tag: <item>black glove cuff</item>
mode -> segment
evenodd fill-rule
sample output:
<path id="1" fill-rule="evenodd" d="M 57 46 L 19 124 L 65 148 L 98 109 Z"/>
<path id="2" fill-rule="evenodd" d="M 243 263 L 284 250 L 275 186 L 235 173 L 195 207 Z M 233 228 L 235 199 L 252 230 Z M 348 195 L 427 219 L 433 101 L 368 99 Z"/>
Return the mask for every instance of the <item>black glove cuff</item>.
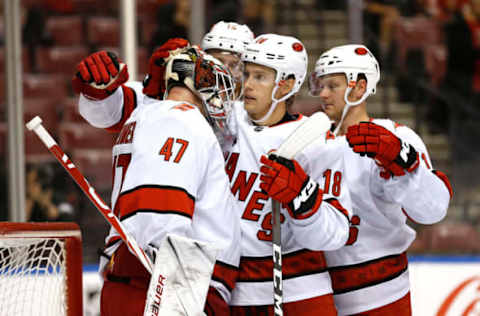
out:
<path id="1" fill-rule="evenodd" d="M 411 144 L 404 142 L 400 140 L 401 142 L 401 148 L 400 152 L 393 162 L 397 163 L 400 166 L 405 169 L 410 169 L 417 159 L 417 152 L 415 149 Z"/>
<path id="2" fill-rule="evenodd" d="M 302 189 L 300 190 L 300 194 L 287 204 L 287 206 L 293 214 L 295 216 L 299 216 L 310 210 L 314 207 L 319 191 L 319 185 L 308 177 L 302 186 Z"/>

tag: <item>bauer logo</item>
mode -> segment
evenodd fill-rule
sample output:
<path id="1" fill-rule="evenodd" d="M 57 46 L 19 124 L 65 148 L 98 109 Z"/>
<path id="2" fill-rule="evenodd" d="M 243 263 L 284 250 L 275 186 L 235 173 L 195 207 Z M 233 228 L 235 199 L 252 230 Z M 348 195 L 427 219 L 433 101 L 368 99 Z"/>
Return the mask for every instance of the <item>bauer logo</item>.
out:
<path id="1" fill-rule="evenodd" d="M 458 284 L 447 296 L 439 308 L 435 316 L 476 316 L 480 315 L 480 275 L 471 277 Z"/>
<path id="2" fill-rule="evenodd" d="M 157 316 L 159 315 L 161 300 L 162 302 L 162 295 L 164 290 L 166 277 L 165 277 L 160 274 L 155 288 L 155 295 L 150 307 L 152 316 Z"/>

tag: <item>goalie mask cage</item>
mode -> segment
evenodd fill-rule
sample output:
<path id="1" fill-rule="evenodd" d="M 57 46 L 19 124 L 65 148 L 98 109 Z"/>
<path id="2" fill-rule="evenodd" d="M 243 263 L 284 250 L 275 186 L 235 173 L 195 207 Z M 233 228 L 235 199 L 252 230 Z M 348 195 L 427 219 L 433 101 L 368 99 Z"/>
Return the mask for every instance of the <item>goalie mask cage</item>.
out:
<path id="1" fill-rule="evenodd" d="M 82 256 L 81 233 L 77 224 L 56 222 L 48 223 L 22 223 L 0 222 L 0 316 L 21 316 L 28 315 L 51 316 L 64 316 L 82 315 Z"/>

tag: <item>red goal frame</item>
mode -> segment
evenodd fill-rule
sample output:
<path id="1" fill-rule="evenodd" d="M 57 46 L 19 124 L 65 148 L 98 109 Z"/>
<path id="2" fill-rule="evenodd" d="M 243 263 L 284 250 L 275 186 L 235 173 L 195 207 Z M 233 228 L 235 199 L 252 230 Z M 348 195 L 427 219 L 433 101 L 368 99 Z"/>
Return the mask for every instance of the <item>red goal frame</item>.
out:
<path id="1" fill-rule="evenodd" d="M 5 238 L 40 238 L 63 239 L 65 244 L 66 290 L 65 294 L 66 298 L 67 316 L 81 316 L 83 313 L 82 273 L 82 241 L 80 228 L 76 223 L 68 222 L 0 222 L 0 237 Z"/>

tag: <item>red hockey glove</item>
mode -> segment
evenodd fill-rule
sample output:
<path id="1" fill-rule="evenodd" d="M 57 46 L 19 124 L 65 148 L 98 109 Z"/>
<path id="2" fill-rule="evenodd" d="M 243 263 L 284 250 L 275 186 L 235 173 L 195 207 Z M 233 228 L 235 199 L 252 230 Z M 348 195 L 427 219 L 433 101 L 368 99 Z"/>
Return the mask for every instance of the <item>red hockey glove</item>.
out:
<path id="1" fill-rule="evenodd" d="M 419 156 L 414 147 L 400 139 L 391 132 L 383 127 L 370 122 L 359 122 L 361 123 L 349 127 L 346 136 L 348 143 L 352 147 L 354 152 L 358 153 L 362 156 L 367 156 L 376 160 L 380 166 L 395 176 L 400 176 L 405 175 L 405 170 L 412 173 L 419 165 Z"/>
<path id="2" fill-rule="evenodd" d="M 81 93 L 90 98 L 96 100 L 100 100 L 104 99 L 113 93 L 117 88 L 128 80 L 129 76 L 127 66 L 121 62 L 115 54 L 111 52 L 102 51 L 94 53 L 82 60 L 76 67 L 77 72 L 72 79 L 72 84 L 73 90 L 77 93 Z"/>
<path id="3" fill-rule="evenodd" d="M 307 218 L 315 213 L 321 204 L 323 193 L 318 184 L 309 177 L 295 160 L 291 160 L 280 157 L 274 154 L 270 154 L 268 158 L 263 155 L 260 160 L 263 165 L 260 169 L 261 174 L 260 179 L 261 181 L 260 188 L 266 192 L 268 196 L 282 203 L 287 209 L 292 217 L 299 219 Z"/>
<path id="4" fill-rule="evenodd" d="M 170 39 L 157 49 L 153 53 L 149 60 L 149 65 L 148 72 L 143 82 L 143 93 L 153 98 L 162 99 L 166 89 L 165 84 L 165 80 L 164 75 L 165 71 L 165 67 L 168 57 L 178 49 L 184 48 L 190 44 L 187 40 L 180 38 L 174 38 Z"/>

